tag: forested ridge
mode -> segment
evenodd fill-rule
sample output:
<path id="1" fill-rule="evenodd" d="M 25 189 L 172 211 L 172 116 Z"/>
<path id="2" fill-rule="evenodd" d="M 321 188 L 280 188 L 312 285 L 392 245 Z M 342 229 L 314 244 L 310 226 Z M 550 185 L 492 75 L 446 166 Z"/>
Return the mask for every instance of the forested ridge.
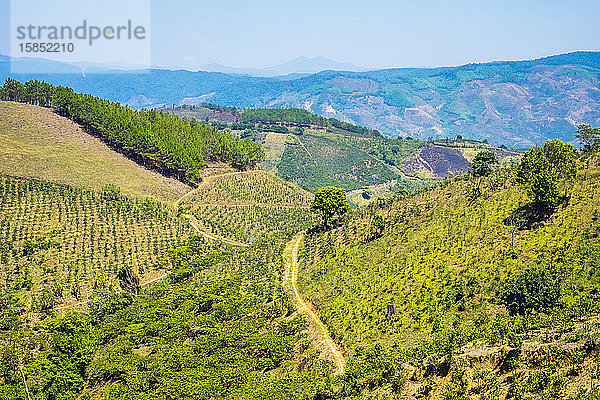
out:
<path id="1" fill-rule="evenodd" d="M 75 93 L 72 89 L 34 80 L 23 83 L 9 78 L 0 89 L 0 99 L 7 101 L 15 101 L 53 108 L 60 114 L 83 126 L 89 132 L 98 136 L 116 149 L 148 167 L 156 169 L 167 175 L 172 175 L 183 181 L 194 184 L 201 180 L 200 170 L 206 166 L 206 161 L 219 161 L 227 163 L 240 170 L 252 168 L 265 157 L 260 145 L 246 139 L 241 139 L 227 132 L 223 132 L 197 121 L 185 119 L 165 113 L 149 110 L 134 111 L 125 106 L 85 94 Z"/>
<path id="2" fill-rule="evenodd" d="M 325 118 L 305 110 L 296 108 L 285 109 L 283 108 L 272 108 L 268 109 L 244 109 L 239 116 L 240 122 L 263 123 L 288 123 L 309 126 L 313 125 L 325 128 L 338 128 L 350 132 L 368 136 L 381 136 L 378 131 L 359 126 L 332 118 Z"/>

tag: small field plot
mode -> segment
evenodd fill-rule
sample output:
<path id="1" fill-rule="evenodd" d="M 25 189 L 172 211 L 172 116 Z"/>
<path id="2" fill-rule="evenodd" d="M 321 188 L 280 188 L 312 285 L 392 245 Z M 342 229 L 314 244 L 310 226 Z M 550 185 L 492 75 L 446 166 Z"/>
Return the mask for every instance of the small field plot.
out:
<path id="1" fill-rule="evenodd" d="M 296 186 L 263 171 L 249 171 L 247 172 L 210 177 L 195 193 L 186 199 L 182 206 L 189 210 L 190 214 L 194 215 L 203 229 L 219 237 L 228 238 L 246 243 L 252 242 L 263 234 L 278 231 L 294 229 L 299 230 L 305 228 L 311 221 L 309 207 L 314 195 Z"/>

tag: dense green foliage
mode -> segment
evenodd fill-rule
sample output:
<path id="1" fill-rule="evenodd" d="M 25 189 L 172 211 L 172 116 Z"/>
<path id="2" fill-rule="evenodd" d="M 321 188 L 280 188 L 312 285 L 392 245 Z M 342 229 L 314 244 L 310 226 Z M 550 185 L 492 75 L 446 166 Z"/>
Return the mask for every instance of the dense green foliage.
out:
<path id="1" fill-rule="evenodd" d="M 332 118 L 325 118 L 305 110 L 296 108 L 287 109 L 279 108 L 271 108 L 269 109 L 246 109 L 242 111 L 239 118 L 241 122 L 246 122 L 270 124 L 286 123 L 303 126 L 314 126 L 326 128 L 332 130 L 335 128 L 365 136 L 381 136 L 379 132 L 366 128 Z"/>
<path id="2" fill-rule="evenodd" d="M 584 147 L 584 151 L 589 152 L 595 152 L 600 150 L 600 128 L 592 128 L 591 126 L 583 124 L 579 126 L 576 134 L 576 138 L 582 143 Z"/>
<path id="3" fill-rule="evenodd" d="M 385 229 L 386 225 L 384 218 L 380 215 L 375 215 L 372 220 L 371 223 L 370 231 L 371 237 L 372 239 L 376 239 L 382 236 Z"/>
<path id="4" fill-rule="evenodd" d="M 559 287 L 547 271 L 537 270 L 529 270 L 511 278 L 505 282 L 501 290 L 500 296 L 501 300 L 510 313 L 524 315 L 531 312 L 549 312 L 555 306 L 559 296 Z"/>
<path id="5" fill-rule="evenodd" d="M 492 171 L 492 165 L 499 163 L 496 157 L 493 152 L 487 151 L 482 151 L 477 154 L 472 163 L 473 171 L 474 175 L 479 176 L 485 176 L 489 175 Z"/>
<path id="6" fill-rule="evenodd" d="M 146 166 L 158 169 L 164 174 L 175 175 L 178 179 L 193 183 L 200 181 L 200 169 L 206 166 L 205 160 L 226 162 L 239 169 L 252 168 L 265 157 L 260 145 L 248 140 L 242 140 L 228 133 L 219 131 L 200 122 L 180 118 L 169 114 L 152 111 L 134 111 L 117 103 L 113 103 L 90 95 L 75 93 L 72 89 L 60 86 L 52 86 L 44 82 L 30 81 L 24 85 L 12 79 L 8 79 L 0 91 L 0 98 L 4 100 L 17 101 L 54 108 L 59 113 L 82 125 L 90 132 L 98 136 L 120 151 L 135 159 Z"/>
<path id="7" fill-rule="evenodd" d="M 327 228 L 345 216 L 350 211 L 350 207 L 347 200 L 346 195 L 343 189 L 338 188 L 331 186 L 327 186 L 317 190 L 315 197 L 309 209 L 320 217 L 323 226 Z"/>
<path id="8" fill-rule="evenodd" d="M 207 254 L 192 240 L 169 255 L 173 270 L 171 278 L 130 298 L 110 290 L 98 293 L 88 311 L 52 317 L 29 328 L 23 319 L 23 305 L 9 292 L 5 292 L 1 308 L 0 353 L 4 373 L 0 379 L 0 394 L 3 399 L 24 399 L 25 395 L 21 369 L 28 384 L 31 397 L 37 399 L 75 399 L 83 393 L 84 398 L 105 399 L 139 398 L 150 399 L 194 399 L 205 398 L 234 399 L 271 399 L 312 398 L 329 392 L 328 364 L 319 360 L 309 345 L 297 347 L 295 343 L 305 343 L 305 322 L 290 315 L 292 307 L 280 284 L 282 248 L 289 236 L 281 235 L 262 240 L 249 249 L 219 252 Z"/>
<path id="9" fill-rule="evenodd" d="M 534 205 L 546 209 L 550 209 L 556 206 L 559 200 L 559 196 L 557 184 L 558 180 L 569 180 L 573 178 L 576 172 L 575 154 L 572 146 L 561 142 L 557 140 L 553 140 L 545 143 L 542 148 L 537 147 L 526 152 L 518 167 L 517 178 L 519 182 L 526 185 Z"/>

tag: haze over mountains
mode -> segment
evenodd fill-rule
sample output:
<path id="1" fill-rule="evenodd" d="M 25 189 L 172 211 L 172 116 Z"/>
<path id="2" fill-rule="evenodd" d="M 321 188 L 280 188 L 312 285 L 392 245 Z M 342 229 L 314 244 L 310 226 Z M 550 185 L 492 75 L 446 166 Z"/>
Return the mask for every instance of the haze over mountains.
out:
<path id="1" fill-rule="evenodd" d="M 241 68 L 231 67 L 215 63 L 208 64 L 201 67 L 200 70 L 211 72 L 220 72 L 234 74 L 241 74 L 262 77 L 267 77 L 284 76 L 292 74 L 312 74 L 327 70 L 362 72 L 369 69 L 360 67 L 348 62 L 339 62 L 323 57 L 308 57 L 302 56 L 285 63 L 269 67 L 261 68 Z"/>
<path id="2" fill-rule="evenodd" d="M 510 61 L 437 68 L 406 68 L 359 72 L 330 70 L 308 75 L 286 78 L 240 75 L 241 71 L 231 73 L 159 70 L 145 71 L 111 71 L 107 73 L 86 74 L 76 73 L 57 74 L 57 65 L 53 63 L 46 74 L 12 74 L 15 79 L 26 80 L 34 78 L 72 87 L 77 91 L 89 93 L 137 108 L 208 102 L 226 106 L 257 107 L 302 108 L 320 115 L 331 117 L 375 129 L 392 136 L 409 136 L 423 139 L 461 136 L 474 139 L 486 139 L 494 144 L 515 147 L 531 146 L 552 138 L 573 141 L 576 125 L 583 124 L 600 125 L 600 52 L 576 52 L 527 61 Z M 327 60 L 302 58 L 255 74 L 283 74 L 316 68 Z M 0 61 L 0 74 L 3 81 L 9 75 L 8 60 L 5 56 Z M 351 69 L 347 64 L 338 68 Z"/>

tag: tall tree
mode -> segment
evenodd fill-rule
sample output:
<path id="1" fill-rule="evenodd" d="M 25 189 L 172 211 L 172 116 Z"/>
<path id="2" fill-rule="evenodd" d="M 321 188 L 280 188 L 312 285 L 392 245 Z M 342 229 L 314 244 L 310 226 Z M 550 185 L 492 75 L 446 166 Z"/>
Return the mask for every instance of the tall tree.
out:
<path id="1" fill-rule="evenodd" d="M 570 179 L 574 178 L 577 171 L 576 156 L 572 145 L 555 139 L 544 143 L 542 148 L 543 152 L 549 163 L 550 168 L 555 175 L 560 179 Z"/>
<path id="2" fill-rule="evenodd" d="M 324 227 L 329 227 L 335 221 L 350 211 L 350 207 L 347 200 L 346 195 L 343 189 L 330 186 L 319 188 L 310 207 L 311 211 L 316 213 L 320 216 Z"/>
<path id="3" fill-rule="evenodd" d="M 579 125 L 575 135 L 578 140 L 583 144 L 583 148 L 585 152 L 596 151 L 600 149 L 600 128 L 593 128 L 588 125 L 583 124 Z"/>
<path id="4" fill-rule="evenodd" d="M 472 165 L 473 169 L 473 174 L 476 176 L 485 176 L 489 175 L 492 171 L 492 165 L 497 164 L 498 161 L 494 153 L 489 151 L 480 151 L 476 156 L 473 161 Z"/>
<path id="5" fill-rule="evenodd" d="M 527 186 L 528 193 L 532 198 L 533 204 L 544 209 L 552 208 L 557 204 L 558 200 L 557 178 L 551 169 L 550 163 L 541 148 L 537 147 L 526 152 L 522 159 L 517 171 L 517 178 L 518 182 Z"/>

